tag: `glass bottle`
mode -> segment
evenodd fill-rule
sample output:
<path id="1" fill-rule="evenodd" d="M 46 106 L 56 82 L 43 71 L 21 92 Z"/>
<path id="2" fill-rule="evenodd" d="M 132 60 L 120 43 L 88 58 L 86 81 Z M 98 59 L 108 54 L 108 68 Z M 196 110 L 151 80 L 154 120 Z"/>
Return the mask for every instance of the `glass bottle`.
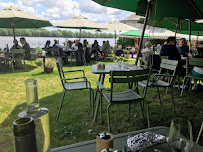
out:
<path id="1" fill-rule="evenodd" d="M 49 112 L 47 108 L 41 107 L 40 107 L 38 99 L 37 84 L 37 79 L 29 79 L 25 80 L 26 91 L 27 109 L 19 113 L 18 116 L 20 118 L 26 117 L 28 116 L 33 118 L 36 126 L 35 130 L 37 143 L 37 152 L 51 152 L 50 141 L 49 121 Z"/>

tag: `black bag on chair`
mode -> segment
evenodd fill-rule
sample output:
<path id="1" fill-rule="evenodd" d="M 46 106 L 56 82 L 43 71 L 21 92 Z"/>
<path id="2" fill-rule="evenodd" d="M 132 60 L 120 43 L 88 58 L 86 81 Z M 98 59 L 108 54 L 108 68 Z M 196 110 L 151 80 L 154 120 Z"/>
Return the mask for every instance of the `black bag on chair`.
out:
<path id="1" fill-rule="evenodd" d="M 86 63 L 90 63 L 91 58 L 91 54 L 90 53 L 89 48 L 86 47 L 85 54 Z"/>
<path id="2" fill-rule="evenodd" d="M 83 53 L 81 48 L 80 48 L 76 51 L 75 56 L 76 54 L 76 65 L 78 66 L 82 66 L 83 64 Z"/>

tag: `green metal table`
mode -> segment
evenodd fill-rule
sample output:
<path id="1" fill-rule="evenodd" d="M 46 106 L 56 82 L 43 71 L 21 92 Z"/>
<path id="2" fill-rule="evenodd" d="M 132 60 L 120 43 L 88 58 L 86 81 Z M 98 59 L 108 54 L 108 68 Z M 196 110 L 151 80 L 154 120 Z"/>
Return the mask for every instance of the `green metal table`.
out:
<path id="1" fill-rule="evenodd" d="M 105 65 L 105 69 L 97 69 L 97 65 L 92 65 L 92 73 L 95 74 L 99 74 L 99 77 L 98 81 L 102 84 L 104 84 L 105 74 L 109 74 L 111 70 L 112 71 L 122 71 L 137 70 L 141 70 L 142 68 L 135 65 L 128 65 L 127 69 L 119 68 L 118 65 Z M 98 100 L 95 111 L 93 121 L 94 122 L 96 121 L 97 117 L 98 110 L 99 106 L 101 107 L 100 104 L 101 104 L 99 98 L 101 97 L 99 96 L 98 95 Z M 98 86 L 95 93 L 94 101 L 96 101 L 97 95 L 99 90 Z M 101 119 L 100 117 L 101 124 L 102 122 L 102 116 L 100 115 Z M 102 114 L 102 107 L 101 109 L 100 107 L 100 112 L 101 110 L 100 114 Z"/>
<path id="2" fill-rule="evenodd" d="M 151 132 L 159 134 L 166 136 L 168 136 L 169 128 L 167 127 L 159 126 L 157 127 L 149 128 L 136 131 L 125 133 L 117 135 L 114 136 L 114 149 L 116 149 L 121 150 L 123 146 L 127 146 L 127 139 L 129 135 L 135 135 L 139 133 L 148 132 L 146 131 Z M 87 141 L 70 145 L 54 148 L 50 151 L 55 152 L 96 152 L 96 140 L 89 140 L 91 141 Z M 162 151 L 163 152 L 172 152 L 169 147 L 167 143 L 163 143 L 165 144 L 161 144 L 153 146 L 154 147 L 157 149 Z M 203 152 L 203 147 L 195 143 L 190 151 L 191 152 Z M 128 150 L 129 152 L 129 149 Z"/>

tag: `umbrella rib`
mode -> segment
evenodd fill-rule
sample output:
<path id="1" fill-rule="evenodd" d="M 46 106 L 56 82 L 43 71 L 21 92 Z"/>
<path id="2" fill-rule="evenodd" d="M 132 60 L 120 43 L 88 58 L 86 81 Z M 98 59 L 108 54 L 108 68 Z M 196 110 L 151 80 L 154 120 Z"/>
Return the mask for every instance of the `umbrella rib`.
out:
<path id="1" fill-rule="evenodd" d="M 103 3 L 106 4 L 110 1 L 108 0 L 107 0 Z"/>
<path id="2" fill-rule="evenodd" d="M 32 24 L 37 28 L 40 28 L 38 26 L 29 20 L 26 20 Z"/>
<path id="3" fill-rule="evenodd" d="M 203 18 L 203 14 L 202 13 L 195 4 L 193 0 L 189 0 L 189 1 L 193 7 L 197 12 L 200 16 L 202 18 Z"/>
<path id="4" fill-rule="evenodd" d="M 177 25 L 177 23 L 171 19 L 168 19 L 170 22 L 176 25 Z"/>
<path id="5" fill-rule="evenodd" d="M 164 21 L 163 18 L 164 17 L 162 17 L 159 22 L 154 25 L 155 26 L 156 26 L 163 22 Z"/>

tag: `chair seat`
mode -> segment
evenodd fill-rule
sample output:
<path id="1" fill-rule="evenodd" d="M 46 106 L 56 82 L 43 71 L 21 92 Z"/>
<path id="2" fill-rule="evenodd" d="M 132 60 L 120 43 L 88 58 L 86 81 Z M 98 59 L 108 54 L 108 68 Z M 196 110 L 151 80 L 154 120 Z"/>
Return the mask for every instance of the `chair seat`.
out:
<path id="1" fill-rule="evenodd" d="M 68 90 L 75 90 L 86 89 L 90 89 L 91 87 L 89 86 L 91 86 L 89 81 L 80 81 L 76 82 L 65 82 L 64 85 L 65 89 Z"/>
<path id="2" fill-rule="evenodd" d="M 148 84 L 149 87 L 168 87 L 171 85 L 169 83 L 159 80 L 153 83 L 150 81 Z M 143 87 L 147 87 L 146 86 L 147 81 L 141 81 L 137 83 L 139 84 L 139 85 Z"/>
<path id="3" fill-rule="evenodd" d="M 112 96 L 113 96 L 111 104 L 112 103 L 116 102 L 118 104 L 126 104 L 126 102 L 133 103 L 133 101 L 136 101 L 137 102 L 143 99 L 143 98 L 136 93 L 132 90 L 126 90 L 128 91 L 113 93 Z M 106 101 L 110 102 L 110 93 L 103 93 L 103 96 L 108 100 Z"/>

